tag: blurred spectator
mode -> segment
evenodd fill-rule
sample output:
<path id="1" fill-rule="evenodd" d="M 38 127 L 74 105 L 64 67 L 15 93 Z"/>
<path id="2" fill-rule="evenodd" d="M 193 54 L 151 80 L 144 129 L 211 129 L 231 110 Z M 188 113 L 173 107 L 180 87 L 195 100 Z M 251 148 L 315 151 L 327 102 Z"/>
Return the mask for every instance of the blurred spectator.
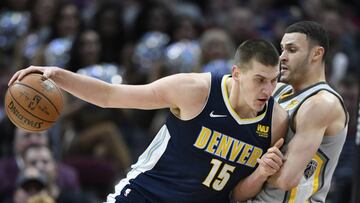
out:
<path id="1" fill-rule="evenodd" d="M 53 198 L 46 194 L 38 194 L 34 195 L 28 199 L 27 203 L 55 203 L 55 200 Z"/>
<path id="2" fill-rule="evenodd" d="M 116 180 L 124 176 L 132 160 L 130 151 L 122 135 L 116 125 L 110 121 L 103 121 L 78 133 L 77 137 L 73 141 L 64 155 L 64 161 L 68 164 L 76 168 L 79 174 L 81 185 L 84 190 L 94 193 L 98 198 L 104 198 L 114 185 Z"/>
<path id="3" fill-rule="evenodd" d="M 14 136 L 15 136 L 13 145 L 14 151 L 14 156 L 0 159 L 0 181 L 1 179 L 0 188 L 0 201 L 4 199 L 13 193 L 15 186 L 16 180 L 20 171 L 24 169 L 23 154 L 27 148 L 31 145 L 35 144 L 46 145 L 48 144 L 48 138 L 45 132 L 41 133 L 35 132 L 28 132 L 18 128 L 16 128 Z M 74 170 L 68 166 L 67 166 L 59 162 L 58 169 L 58 179 L 56 180 L 59 186 L 63 188 L 67 188 L 75 190 L 79 189 L 78 177 Z"/>
<path id="4" fill-rule="evenodd" d="M 234 44 L 240 44 L 244 41 L 252 38 L 256 38 L 260 36 L 256 29 L 256 21 L 254 13 L 248 8 L 246 7 L 237 7 L 232 9 L 231 10 L 228 15 L 228 19 L 226 25 L 227 31 L 231 37 L 234 42 Z"/>
<path id="5" fill-rule="evenodd" d="M 150 32 L 160 32 L 169 35 L 170 31 L 170 24 L 172 21 L 172 15 L 169 9 L 166 4 L 158 0 L 148 0 L 143 3 L 137 17 L 135 21 L 135 27 L 133 33 L 133 40 L 136 41 L 140 39 L 145 33 Z"/>
<path id="6" fill-rule="evenodd" d="M 172 74 L 190 72 L 197 72 L 199 68 L 201 51 L 199 43 L 196 41 L 183 40 L 181 41 L 175 42 L 169 45 L 165 50 L 165 61 L 167 70 L 167 74 Z"/>
<path id="7" fill-rule="evenodd" d="M 324 7 L 323 2 L 323 0 L 299 0 L 298 3 L 302 11 L 304 20 L 308 20 L 319 21 L 323 12 Z"/>
<path id="8" fill-rule="evenodd" d="M 201 28 L 201 24 L 193 18 L 189 16 L 183 15 L 178 15 L 173 18 L 171 33 L 170 32 L 172 40 L 172 41 L 176 42 L 182 40 L 197 40 L 199 36 Z"/>
<path id="9" fill-rule="evenodd" d="M 349 113 L 349 120 L 348 131 L 345 143 L 339 159 L 339 162 L 335 171 L 333 181 L 332 190 L 329 196 L 332 203 L 346 203 L 350 202 L 351 194 L 351 186 L 352 188 L 354 169 L 353 171 L 355 156 L 355 141 L 357 126 L 357 107 L 358 103 L 357 100 L 359 93 L 359 88 L 357 85 L 359 79 L 352 75 L 347 75 L 339 84 L 337 89 L 342 96 L 344 100 L 345 105 Z"/>
<path id="10" fill-rule="evenodd" d="M 31 145 L 25 150 L 24 155 L 24 162 L 25 168 L 29 168 L 33 167 L 37 169 L 43 175 L 44 175 L 47 180 L 47 189 L 51 197 L 55 198 L 57 203 L 67 203 L 86 202 L 90 202 L 91 200 L 83 195 L 79 190 L 74 190 L 74 188 L 68 187 L 62 187 L 59 185 L 57 180 L 61 180 L 65 178 L 60 176 L 62 175 L 57 172 L 59 172 L 57 163 L 55 161 L 51 151 L 46 145 L 38 145 L 34 144 L 36 145 Z"/>
<path id="11" fill-rule="evenodd" d="M 215 74 L 227 74 L 231 72 L 231 66 L 228 66 L 228 63 L 232 56 L 234 51 L 234 45 L 228 34 L 224 30 L 218 29 L 210 29 L 205 31 L 201 37 L 200 41 L 202 53 L 202 57 L 201 64 L 202 64 L 201 71 L 209 71 Z M 215 64 L 209 65 L 216 60 Z M 221 66 L 214 66 L 219 65 Z"/>
<path id="12" fill-rule="evenodd" d="M 70 57 L 70 51 L 74 38 L 81 28 L 80 15 L 79 11 L 75 3 L 68 1 L 63 1 L 59 6 L 55 14 L 54 20 L 52 28 L 52 33 L 47 44 L 43 46 L 38 50 L 36 55 L 33 61 L 33 64 L 65 67 L 69 61 Z"/>
<path id="13" fill-rule="evenodd" d="M 161 77 L 162 70 L 164 63 L 164 58 L 165 60 L 164 53 L 165 48 L 170 40 L 169 36 L 164 33 L 156 31 L 157 32 L 148 32 L 143 35 L 136 45 L 132 57 L 133 63 L 136 65 L 140 73 L 145 74 L 147 77 L 148 82 L 153 81 Z"/>
<path id="14" fill-rule="evenodd" d="M 94 19 L 95 23 L 94 29 L 98 32 L 102 46 L 101 57 L 100 57 L 102 62 L 106 62 L 111 63 L 117 62 L 117 57 L 121 51 L 123 45 L 126 40 L 126 35 L 123 23 L 121 16 L 122 11 L 120 7 L 117 3 L 103 3 L 98 10 L 96 14 Z"/>
<path id="15" fill-rule="evenodd" d="M 5 4 L 3 9 L 0 10 L 0 69 L 7 68 L 11 65 L 13 57 L 13 53 L 15 44 L 18 39 L 25 34 L 29 25 L 29 18 L 30 18 L 29 14 L 26 10 L 27 0 L 4 0 L 3 3 Z"/>
<path id="16" fill-rule="evenodd" d="M 46 196 L 47 196 L 52 200 L 49 196 L 48 186 L 48 182 L 45 176 L 37 169 L 33 167 L 28 167 L 30 168 L 24 168 L 24 170 L 22 171 L 17 179 L 16 184 L 16 189 L 12 197 L 12 199 L 9 199 L 5 202 L 10 203 L 28 203 L 32 197 L 39 195 Z"/>
<path id="17" fill-rule="evenodd" d="M 207 29 L 215 27 L 222 27 L 227 24 L 228 20 L 227 18 L 228 14 L 229 11 L 233 8 L 237 7 L 240 1 L 232 0 L 209 0 L 211 1 L 206 1 L 199 3 L 202 5 L 204 13 L 204 27 Z"/>
<path id="18" fill-rule="evenodd" d="M 336 86 L 343 80 L 348 71 L 354 73 L 357 67 L 356 62 L 356 56 L 359 54 L 355 47 L 355 43 L 354 39 L 353 34 L 349 28 L 349 22 L 344 19 L 337 10 L 333 9 L 325 9 L 322 15 L 321 21 L 324 26 L 329 32 L 330 46 L 328 57 L 326 59 L 327 67 L 326 65 L 328 76 L 330 83 Z"/>
<path id="19" fill-rule="evenodd" d="M 49 38 L 51 34 L 51 25 L 54 19 L 54 15 L 56 11 L 58 0 L 33 0 L 29 1 L 30 19 L 30 23 L 27 34 L 18 42 L 17 47 L 15 52 L 14 65 L 14 69 L 17 70 L 23 68 L 32 64 L 34 58 L 39 48 L 44 45 Z"/>

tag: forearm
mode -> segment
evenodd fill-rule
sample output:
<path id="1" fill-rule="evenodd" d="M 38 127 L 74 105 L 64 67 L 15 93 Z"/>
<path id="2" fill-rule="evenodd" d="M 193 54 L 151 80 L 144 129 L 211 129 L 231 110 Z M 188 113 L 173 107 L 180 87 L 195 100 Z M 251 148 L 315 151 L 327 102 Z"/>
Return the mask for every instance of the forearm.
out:
<path id="1" fill-rule="evenodd" d="M 318 145 L 312 144 L 320 141 L 313 139 L 311 141 L 307 141 L 300 139 L 302 135 L 297 136 L 299 137 L 294 137 L 292 141 L 289 144 L 288 151 L 285 156 L 286 160 L 279 171 L 268 179 L 268 183 L 275 187 L 279 188 L 285 191 L 289 190 L 297 186 L 300 181 L 306 167 L 306 166 L 312 158 L 316 152 Z"/>
<path id="2" fill-rule="evenodd" d="M 54 73 L 49 77 L 62 89 L 83 100 L 101 107 L 105 107 L 107 103 L 107 99 L 110 93 L 110 85 L 102 81 L 89 77 L 78 74 L 59 68 L 54 70 Z"/>
<path id="3" fill-rule="evenodd" d="M 237 201 L 239 202 L 244 201 L 253 197 L 258 193 L 259 193 L 262 188 L 263 185 L 267 179 L 268 178 L 261 175 L 260 174 L 258 168 L 257 168 L 254 173 L 253 173 L 242 181 L 240 181 L 234 189 L 232 195 L 233 200 Z"/>
<path id="4" fill-rule="evenodd" d="M 302 164 L 298 164 L 299 162 L 291 163 L 293 162 L 290 158 L 288 162 L 288 159 L 284 164 L 282 168 L 275 174 L 272 176 L 268 178 L 267 182 L 272 186 L 280 189 L 284 191 L 287 191 L 297 186 L 302 176 L 303 172 L 302 168 L 303 168 Z M 296 170 L 294 168 L 297 168 L 301 170 Z M 294 167 L 291 166 L 292 163 Z"/>

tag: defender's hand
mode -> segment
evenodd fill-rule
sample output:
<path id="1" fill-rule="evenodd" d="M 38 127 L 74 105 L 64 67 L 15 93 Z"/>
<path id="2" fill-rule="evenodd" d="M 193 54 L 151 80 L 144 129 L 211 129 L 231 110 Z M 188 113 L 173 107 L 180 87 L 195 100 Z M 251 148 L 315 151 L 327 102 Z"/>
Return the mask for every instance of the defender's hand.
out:
<path id="1" fill-rule="evenodd" d="M 275 143 L 273 147 L 269 148 L 265 154 L 260 158 L 262 159 L 257 159 L 257 160 L 259 164 L 258 169 L 260 173 L 263 177 L 268 177 L 274 174 L 280 169 L 282 165 L 285 160 L 283 155 L 280 150 L 280 148 L 283 144 L 285 139 L 281 138 Z"/>

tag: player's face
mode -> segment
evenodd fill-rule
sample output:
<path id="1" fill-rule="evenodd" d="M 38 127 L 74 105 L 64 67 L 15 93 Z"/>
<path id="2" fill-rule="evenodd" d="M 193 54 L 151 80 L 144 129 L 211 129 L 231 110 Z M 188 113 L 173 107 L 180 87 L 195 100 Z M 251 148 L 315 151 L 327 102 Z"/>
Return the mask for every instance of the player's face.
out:
<path id="1" fill-rule="evenodd" d="M 240 81 L 241 85 L 240 84 L 241 91 L 244 96 L 245 101 L 250 108 L 258 112 L 262 110 L 265 104 L 271 96 L 274 89 L 276 85 L 279 74 L 279 70 L 277 65 L 275 66 L 266 66 L 262 64 L 255 60 L 251 60 L 249 64 L 250 68 L 246 71 L 243 71 L 240 77 Z"/>
<path id="2" fill-rule="evenodd" d="M 283 37 L 280 45 L 282 50 L 280 57 L 280 61 L 281 73 L 280 81 L 286 83 L 292 84 L 296 84 L 300 82 L 304 77 L 309 67 L 309 63 L 310 45 L 305 34 L 301 33 L 286 33 Z"/>

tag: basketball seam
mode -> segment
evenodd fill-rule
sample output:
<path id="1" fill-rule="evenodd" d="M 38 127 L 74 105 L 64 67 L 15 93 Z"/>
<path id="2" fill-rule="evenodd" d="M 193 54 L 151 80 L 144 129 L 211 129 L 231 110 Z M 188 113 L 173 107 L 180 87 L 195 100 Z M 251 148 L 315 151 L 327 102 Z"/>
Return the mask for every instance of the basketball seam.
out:
<path id="1" fill-rule="evenodd" d="M 56 121 L 50 121 L 40 118 L 37 116 L 33 114 L 23 107 L 15 98 L 12 93 L 10 89 L 9 90 L 10 95 L 13 99 L 21 108 L 34 117 L 40 120 L 50 123 L 54 123 Z M 17 84 L 16 82 L 15 84 Z"/>
<path id="2" fill-rule="evenodd" d="M 59 111 L 58 110 L 51 100 L 44 95 L 44 94 L 32 87 L 26 84 L 17 82 L 15 83 L 14 84 L 14 85 L 17 84 L 25 86 L 35 91 L 40 94 L 47 100 L 48 100 L 48 101 L 54 108 L 57 114 L 60 115 Z"/>

